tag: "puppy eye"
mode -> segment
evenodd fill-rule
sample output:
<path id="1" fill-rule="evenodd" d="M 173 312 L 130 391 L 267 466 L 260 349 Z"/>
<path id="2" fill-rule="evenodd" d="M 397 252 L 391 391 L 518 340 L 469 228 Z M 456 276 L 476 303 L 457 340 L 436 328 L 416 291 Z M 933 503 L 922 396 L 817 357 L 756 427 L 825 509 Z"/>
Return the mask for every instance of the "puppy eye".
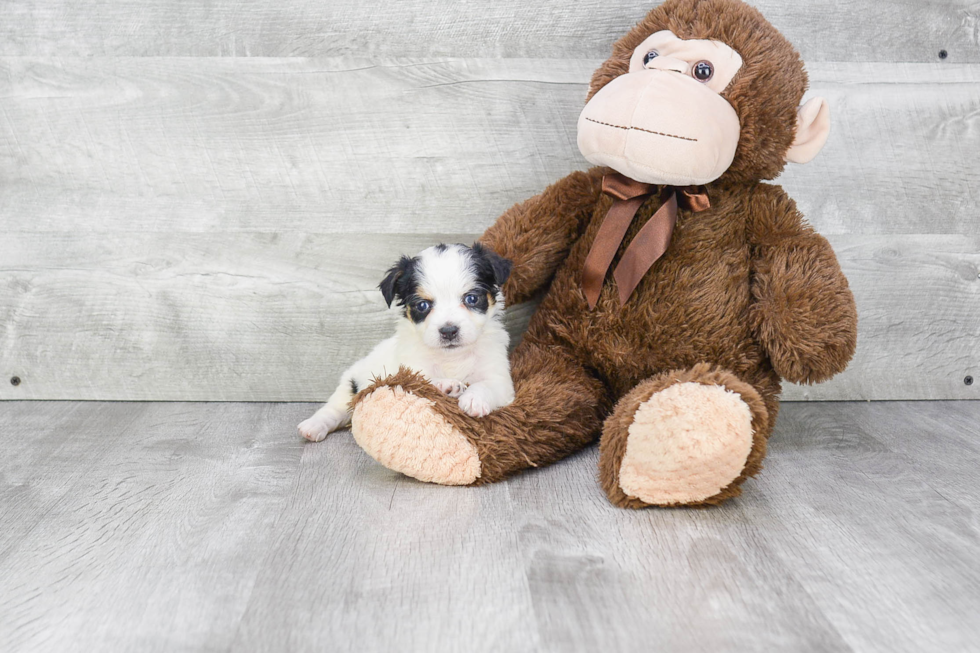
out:
<path id="1" fill-rule="evenodd" d="M 712 78 L 714 70 L 713 69 L 713 65 L 707 61 L 703 60 L 694 64 L 692 71 L 692 74 L 694 78 L 701 82 L 707 82 Z"/>
<path id="2" fill-rule="evenodd" d="M 419 313 L 425 313 L 429 311 L 431 307 L 431 302 L 424 300 L 416 302 L 414 306 L 415 310 Z"/>
<path id="3" fill-rule="evenodd" d="M 650 61 L 659 56 L 659 52 L 655 50 L 652 50 L 644 55 L 643 62 L 644 66 L 648 65 Z"/>
<path id="4" fill-rule="evenodd" d="M 466 305 L 471 306 L 478 304 L 479 300 L 479 296 L 474 293 L 469 293 L 464 296 L 463 300 Z"/>

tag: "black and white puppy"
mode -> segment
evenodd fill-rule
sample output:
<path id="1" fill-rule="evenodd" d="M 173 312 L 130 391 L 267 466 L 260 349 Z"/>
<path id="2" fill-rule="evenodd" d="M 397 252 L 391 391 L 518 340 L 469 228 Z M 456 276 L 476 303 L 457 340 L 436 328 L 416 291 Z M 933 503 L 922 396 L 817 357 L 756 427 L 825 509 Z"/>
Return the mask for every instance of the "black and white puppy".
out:
<path id="1" fill-rule="evenodd" d="M 440 244 L 429 248 L 411 258 L 403 256 L 387 273 L 379 287 L 389 308 L 395 300 L 403 313 L 394 336 L 381 342 L 366 356 L 343 373 L 338 387 L 325 405 L 298 427 L 301 434 L 310 441 L 321 441 L 331 432 L 350 423 L 349 403 L 356 392 L 370 384 L 375 377 L 382 378 L 404 366 L 420 373 L 443 392 L 458 399 L 460 408 L 470 416 L 481 417 L 513 402 L 514 392 L 507 353 L 509 337 L 502 323 L 504 303 L 501 287 L 509 275 L 511 263 L 478 243 L 473 246 Z"/>

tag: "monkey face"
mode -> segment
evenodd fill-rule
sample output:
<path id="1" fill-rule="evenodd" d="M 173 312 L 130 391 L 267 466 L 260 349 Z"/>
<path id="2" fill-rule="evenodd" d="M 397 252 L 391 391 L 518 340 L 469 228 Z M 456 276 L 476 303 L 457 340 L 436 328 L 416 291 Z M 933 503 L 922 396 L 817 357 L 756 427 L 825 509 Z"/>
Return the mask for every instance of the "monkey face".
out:
<path id="1" fill-rule="evenodd" d="M 633 51 L 628 72 L 612 80 L 598 91 L 587 104 L 578 120 L 578 145 L 585 158 L 594 164 L 607 166 L 637 181 L 681 186 L 705 184 L 719 178 L 732 164 L 738 144 L 741 126 L 737 113 L 721 94 L 742 66 L 741 56 L 725 43 L 708 40 L 682 40 L 666 29 L 652 34 Z"/>

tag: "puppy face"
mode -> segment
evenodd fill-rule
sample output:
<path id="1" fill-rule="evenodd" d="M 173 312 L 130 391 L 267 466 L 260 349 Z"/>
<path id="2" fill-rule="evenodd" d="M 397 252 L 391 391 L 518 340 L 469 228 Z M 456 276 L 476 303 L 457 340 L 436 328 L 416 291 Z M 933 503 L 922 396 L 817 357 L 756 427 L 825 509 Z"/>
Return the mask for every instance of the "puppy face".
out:
<path id="1" fill-rule="evenodd" d="M 432 348 L 453 349 L 471 345 L 478 339 L 488 321 L 498 315 L 503 299 L 500 289 L 510 273 L 511 263 L 478 243 L 471 247 L 441 244 L 426 249 L 413 258 L 403 257 L 388 272 L 379 286 L 389 307 L 394 300 L 404 308 L 404 316 L 411 322 L 425 345 Z"/>

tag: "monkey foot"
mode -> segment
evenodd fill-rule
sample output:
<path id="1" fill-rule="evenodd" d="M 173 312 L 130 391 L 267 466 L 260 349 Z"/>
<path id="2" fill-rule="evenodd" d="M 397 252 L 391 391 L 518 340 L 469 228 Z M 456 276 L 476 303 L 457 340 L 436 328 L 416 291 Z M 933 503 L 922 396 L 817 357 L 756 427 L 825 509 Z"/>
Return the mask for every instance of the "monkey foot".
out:
<path id="1" fill-rule="evenodd" d="M 760 469 L 766 439 L 758 433 L 760 425 L 765 424 L 766 413 L 758 394 L 750 387 L 723 371 L 713 370 L 710 375 L 730 378 L 724 385 L 718 377 L 711 383 L 660 377 L 642 384 L 623 400 L 606 422 L 601 450 L 600 469 L 604 488 L 614 504 L 626 507 L 714 504 L 738 494 L 740 482 Z M 682 376 L 699 376 L 688 372 Z"/>
<path id="2" fill-rule="evenodd" d="M 435 400 L 420 395 L 425 392 L 425 382 L 414 374 L 401 372 L 388 380 L 393 385 L 379 384 L 356 398 L 352 421 L 352 432 L 358 445 L 385 467 L 422 481 L 448 485 L 469 485 L 481 476 L 481 465 L 476 447 L 435 409 Z M 406 383 L 397 385 L 393 383 L 403 376 Z M 407 390 L 406 385 L 420 394 Z"/>
<path id="3" fill-rule="evenodd" d="M 629 429 L 625 453 L 620 470 L 620 486 L 626 494 L 653 505 L 683 504 L 701 501 L 718 493 L 740 475 L 752 446 L 751 414 L 748 407 L 737 395 L 721 386 L 705 386 L 695 383 L 682 383 L 658 392 L 640 406 Z"/>

